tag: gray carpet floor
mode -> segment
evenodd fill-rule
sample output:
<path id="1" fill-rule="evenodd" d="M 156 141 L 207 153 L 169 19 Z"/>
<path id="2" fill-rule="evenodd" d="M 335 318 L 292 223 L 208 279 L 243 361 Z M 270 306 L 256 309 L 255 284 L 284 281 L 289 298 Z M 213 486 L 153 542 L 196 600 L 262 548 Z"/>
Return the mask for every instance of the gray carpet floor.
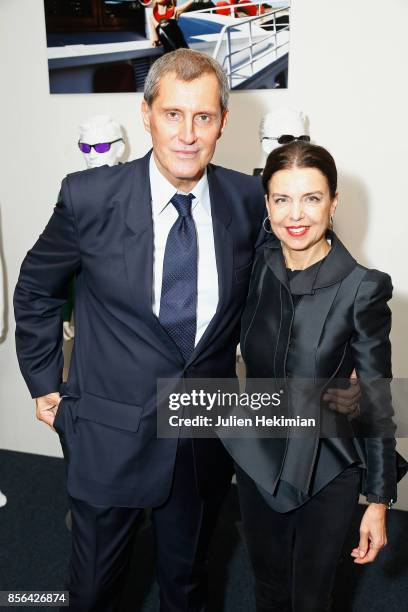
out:
<path id="1" fill-rule="evenodd" d="M 65 517 L 68 509 L 65 488 L 65 470 L 62 460 L 43 456 L 9 451 L 0 451 L 0 488 L 7 495 L 8 504 L 0 510 L 0 590 L 46 590 L 61 589 L 67 569 L 70 547 L 70 535 L 65 525 Z M 335 612 L 408 612 L 408 513 L 392 510 L 388 520 L 389 543 L 375 563 L 364 567 L 354 566 L 348 553 L 358 540 L 359 520 L 364 508 L 358 507 L 345 546 L 345 550 L 338 570 L 335 592 Z M 234 485 L 224 506 L 212 545 L 210 560 L 210 612 L 255 612 L 252 588 L 252 576 L 244 545 L 240 536 L 239 508 Z M 120 612 L 156 612 L 158 608 L 157 588 L 155 584 L 151 529 L 147 522 L 136 536 L 134 550 Z M 21 608 L 32 611 L 45 608 Z"/>

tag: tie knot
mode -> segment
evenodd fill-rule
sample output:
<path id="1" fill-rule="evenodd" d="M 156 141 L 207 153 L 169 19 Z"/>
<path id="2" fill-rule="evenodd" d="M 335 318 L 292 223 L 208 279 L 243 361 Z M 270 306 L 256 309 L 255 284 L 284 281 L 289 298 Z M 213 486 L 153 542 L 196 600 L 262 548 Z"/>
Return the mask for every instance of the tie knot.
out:
<path id="1" fill-rule="evenodd" d="M 171 201 L 178 213 L 182 217 L 186 217 L 191 215 L 191 211 L 192 201 L 195 197 L 192 193 L 186 195 L 178 193 L 172 197 Z"/>

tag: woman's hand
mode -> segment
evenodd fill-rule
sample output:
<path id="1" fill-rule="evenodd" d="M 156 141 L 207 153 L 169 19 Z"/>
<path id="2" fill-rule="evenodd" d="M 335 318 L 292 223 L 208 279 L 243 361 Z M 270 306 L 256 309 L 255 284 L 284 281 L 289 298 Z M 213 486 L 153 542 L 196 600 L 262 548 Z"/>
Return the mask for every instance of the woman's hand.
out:
<path id="1" fill-rule="evenodd" d="M 370 503 L 367 508 L 363 516 L 360 527 L 360 539 L 358 547 L 354 548 L 351 553 L 351 556 L 354 557 L 354 563 L 359 564 L 364 564 L 372 562 L 376 557 L 381 549 L 387 544 L 386 525 L 386 514 L 387 508 L 384 504 L 378 503 Z"/>

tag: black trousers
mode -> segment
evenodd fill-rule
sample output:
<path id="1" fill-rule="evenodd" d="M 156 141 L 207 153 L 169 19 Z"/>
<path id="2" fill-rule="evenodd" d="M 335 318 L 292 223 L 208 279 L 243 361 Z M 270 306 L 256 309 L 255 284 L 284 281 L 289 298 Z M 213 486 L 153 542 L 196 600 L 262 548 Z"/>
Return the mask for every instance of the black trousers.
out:
<path id="1" fill-rule="evenodd" d="M 254 572 L 257 612 L 325 612 L 330 610 L 332 592 L 337 565 L 351 520 L 358 501 L 360 477 L 359 468 L 352 466 L 346 469 L 337 477 L 302 506 L 286 513 L 278 513 L 267 504 L 250 477 L 236 465 L 238 488 L 246 543 Z"/>
<path id="2" fill-rule="evenodd" d="M 206 499 L 202 499 L 197 488 L 191 440 L 179 440 L 171 494 L 165 504 L 151 510 L 155 544 L 157 581 L 160 589 L 160 612 L 202 612 L 206 610 L 207 581 L 206 569 L 208 546 L 221 505 L 229 487 L 229 482 Z M 72 549 L 68 589 L 70 593 L 70 603 L 69 610 L 77 612 L 112 612 L 117 609 L 132 549 L 132 539 L 142 510 L 135 508 L 95 506 L 70 496 L 70 507 L 72 515 Z"/>

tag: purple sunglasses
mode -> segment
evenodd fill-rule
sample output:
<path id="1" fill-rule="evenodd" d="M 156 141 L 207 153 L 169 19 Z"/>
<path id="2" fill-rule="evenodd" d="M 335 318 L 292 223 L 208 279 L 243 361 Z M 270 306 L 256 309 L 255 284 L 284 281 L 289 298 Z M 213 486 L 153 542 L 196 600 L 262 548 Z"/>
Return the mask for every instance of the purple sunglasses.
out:
<path id="1" fill-rule="evenodd" d="M 86 154 L 90 154 L 92 147 L 98 153 L 105 153 L 109 151 L 112 144 L 123 140 L 122 137 L 111 142 L 103 143 L 97 143 L 92 145 L 78 141 L 78 146 L 81 151 L 82 152 Z"/>

